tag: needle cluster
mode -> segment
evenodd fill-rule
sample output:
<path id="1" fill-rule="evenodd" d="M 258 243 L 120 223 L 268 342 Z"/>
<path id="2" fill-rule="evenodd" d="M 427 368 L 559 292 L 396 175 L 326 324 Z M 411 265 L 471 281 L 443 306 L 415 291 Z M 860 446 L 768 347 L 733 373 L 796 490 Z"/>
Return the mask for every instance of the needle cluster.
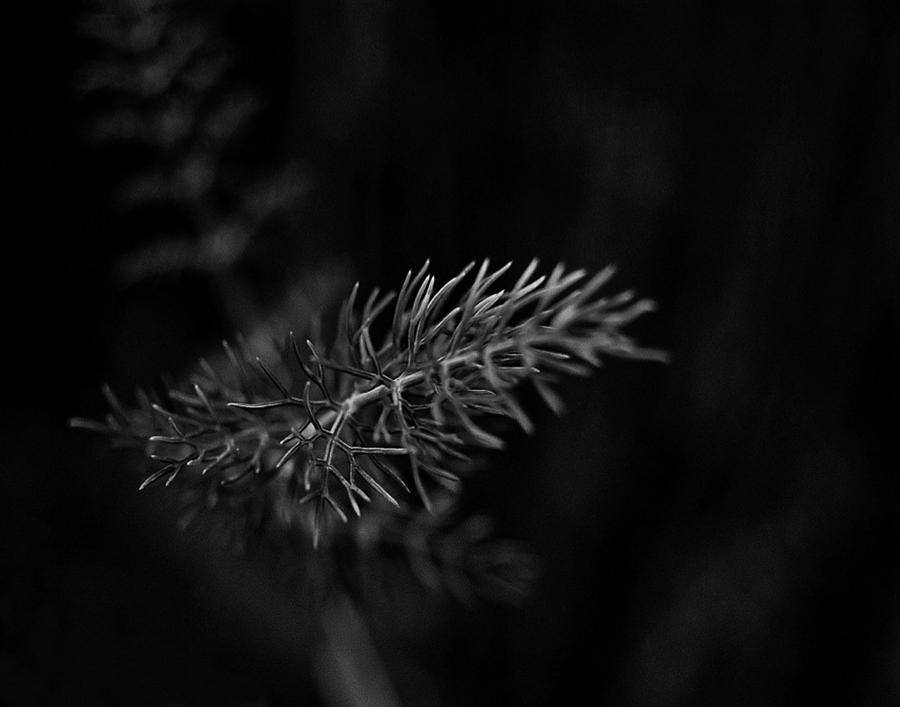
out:
<path id="1" fill-rule="evenodd" d="M 589 279 L 583 270 L 569 271 L 559 264 L 548 275 L 537 275 L 538 262 L 533 260 L 507 289 L 498 286 L 511 264 L 492 271 L 487 260 L 476 269 L 474 262 L 448 281 L 439 284 L 426 263 L 417 273 L 409 272 L 398 292 L 381 293 L 377 288 L 362 302 L 357 285 L 345 301 L 331 346 L 289 334 L 279 361 L 264 362 L 224 343 L 228 365 L 215 367 L 203 360 L 187 386 L 170 389 L 162 400 L 141 393 L 139 405 L 127 410 L 107 388 L 110 411 L 104 423 L 74 419 L 74 426 L 97 430 L 143 448 L 153 467 L 141 485 L 185 483 L 203 487 L 212 506 L 223 493 L 252 494 L 276 489 L 284 521 L 311 505 L 314 511 L 306 514 L 317 546 L 326 513 L 345 522 L 377 497 L 396 507 L 412 487 L 426 508 L 431 508 L 433 492 L 439 488 L 458 489 L 458 469 L 465 465 L 473 448 L 502 448 L 503 442 L 488 419 L 509 417 L 530 433 L 534 426 L 519 398 L 521 386 L 529 383 L 557 414 L 563 406 L 553 387 L 561 375 L 585 375 L 608 355 L 663 361 L 664 353 L 638 347 L 621 329 L 654 306 L 629 291 L 606 297 L 600 292 L 614 273 L 610 267 Z"/>

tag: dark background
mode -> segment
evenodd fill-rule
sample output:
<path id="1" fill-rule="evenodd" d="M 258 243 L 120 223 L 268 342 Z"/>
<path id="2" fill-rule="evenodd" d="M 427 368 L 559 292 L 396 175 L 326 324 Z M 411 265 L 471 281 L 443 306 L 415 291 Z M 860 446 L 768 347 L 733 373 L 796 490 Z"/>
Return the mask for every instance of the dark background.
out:
<path id="1" fill-rule="evenodd" d="M 900 703 L 900 585 L 898 581 L 897 356 L 900 301 L 900 38 L 896 3 L 432 2 L 231 2 L 184 5 L 195 16 L 215 24 L 234 51 L 237 79 L 263 97 L 265 109 L 243 143 L 248 163 L 297 159 L 310 182 L 298 216 L 245 273 L 248 286 L 265 303 L 274 282 L 289 280 L 392 285 L 429 256 L 444 276 L 473 258 L 556 261 L 593 270 L 617 262 L 617 283 L 657 299 L 661 310 L 633 328 L 639 339 L 671 350 L 670 366 L 614 361 L 589 380 L 564 385 L 569 411 L 562 419 L 540 411 L 535 436 L 513 435 L 477 488 L 507 535 L 521 539 L 543 558 L 542 576 L 525 606 L 464 608 L 409 587 L 373 619 L 373 634 L 395 689 L 405 704 L 785 705 L 798 703 L 881 705 Z M 0 694 L 6 704 L 339 704 L 316 677 L 315 642 L 307 630 L 303 599 L 281 591 L 263 566 L 214 553 L 178 531 L 159 496 L 137 496 L 134 479 L 93 441 L 64 427 L 70 415 L 102 415 L 101 381 L 126 391 L 165 370 L 178 374 L 233 329 L 206 277 L 184 274 L 120 288 L 109 272 L 130 246 L 128 225 L 109 205 L 123 163 L 82 137 L 92 107 L 75 88 L 78 70 L 96 51 L 75 31 L 80 2 L 52 9 L 35 2 L 6 23 L 18 40 L 4 106 L 17 125 L 7 136 L 9 181 L 4 244 L 4 373 L 0 463 L 2 543 Z"/>

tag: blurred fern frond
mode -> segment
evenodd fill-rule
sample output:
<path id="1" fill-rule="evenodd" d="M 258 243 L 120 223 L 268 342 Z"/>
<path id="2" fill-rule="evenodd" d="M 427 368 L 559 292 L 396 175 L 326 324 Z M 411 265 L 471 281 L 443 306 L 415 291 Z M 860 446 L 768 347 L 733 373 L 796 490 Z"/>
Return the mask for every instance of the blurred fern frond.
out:
<path id="1" fill-rule="evenodd" d="M 223 344 L 230 365 L 219 371 L 203 360 L 187 386 L 170 388 L 161 400 L 141 393 L 139 406 L 128 410 L 107 390 L 111 410 L 103 423 L 73 419 L 73 426 L 102 431 L 118 442 L 141 447 L 154 467 L 140 488 L 162 481 L 168 486 L 178 481 L 201 491 L 213 507 L 223 494 L 272 498 L 274 514 L 288 525 L 305 512 L 317 546 L 326 511 L 343 522 L 374 500 L 399 508 L 401 493 L 413 489 L 429 511 L 434 490 L 456 491 L 472 448 L 501 448 L 504 442 L 486 419 L 511 418 L 529 433 L 534 426 L 519 398 L 519 387 L 528 382 L 556 413 L 563 404 L 553 387 L 561 375 L 585 375 L 608 355 L 664 361 L 664 353 L 640 347 L 621 329 L 654 306 L 629 291 L 606 297 L 600 293 L 614 272 L 609 267 L 588 280 L 585 272 L 557 266 L 547 275 L 537 275 L 537 260 L 532 262 L 507 290 L 495 287 L 511 264 L 492 271 L 485 260 L 465 287 L 475 263 L 441 285 L 425 264 L 415 275 L 410 270 L 398 292 L 381 293 L 377 288 L 360 304 L 358 284 L 344 303 L 332 345 L 310 338 L 301 344 L 291 332 L 277 361 L 261 361 L 242 348 Z"/>
<path id="2" fill-rule="evenodd" d="M 247 152 L 248 134 L 265 106 L 256 92 L 239 84 L 233 75 L 234 52 L 213 20 L 174 0 L 95 0 L 80 22 L 81 31 L 95 49 L 95 58 L 80 69 L 78 86 L 92 102 L 86 137 L 95 146 L 113 148 L 118 169 L 115 204 L 123 214 L 137 214 L 143 223 L 152 212 L 164 223 L 152 240 L 124 253 L 114 270 L 120 285 L 128 286 L 156 276 L 190 271 L 211 274 L 223 273 L 247 260 L 254 241 L 274 228 L 279 233 L 296 217 L 308 180 L 297 164 L 262 167 L 250 174 L 245 155 L 236 160 L 236 152 Z"/>

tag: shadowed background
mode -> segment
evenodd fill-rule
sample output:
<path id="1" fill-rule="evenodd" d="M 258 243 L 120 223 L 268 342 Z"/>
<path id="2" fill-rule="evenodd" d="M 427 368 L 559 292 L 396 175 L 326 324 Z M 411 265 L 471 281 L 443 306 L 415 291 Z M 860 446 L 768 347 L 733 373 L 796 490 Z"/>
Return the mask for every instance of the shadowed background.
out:
<path id="1" fill-rule="evenodd" d="M 12 24 L 24 39 L 6 109 L 22 122 L 11 138 L 28 157 L 14 169 L 6 238 L 5 347 L 11 356 L 3 399 L 1 693 L 9 704 L 366 704 L 330 689 L 302 599 L 280 589 L 269 568 L 210 550 L 179 531 L 161 492 L 137 496 L 135 478 L 90 439 L 64 429 L 70 415 L 102 415 L 101 381 L 123 391 L 184 371 L 223 337 L 251 329 L 260 317 L 332 308 L 353 282 L 394 287 L 428 256 L 444 277 L 478 257 L 599 269 L 617 262 L 616 283 L 657 299 L 661 310 L 632 328 L 639 340 L 671 350 L 671 366 L 612 361 L 594 377 L 562 386 L 570 411 L 560 419 L 536 407 L 536 435 L 515 434 L 472 485 L 470 503 L 495 515 L 505 536 L 523 540 L 543 559 L 542 575 L 524 606 L 463 608 L 408 581 L 371 616 L 372 651 L 391 686 L 378 694 L 410 704 L 586 704 L 669 705 L 891 704 L 900 701 L 900 600 L 898 596 L 897 369 L 900 254 L 900 17 L 893 3 L 827 2 L 813 4 L 596 2 L 548 3 L 178 2 L 172 12 L 208 29 L 231 62 L 209 104 L 240 88 L 259 103 L 246 131 L 223 154 L 217 217 L 198 225 L 176 209 L 121 204 L 121 186 L 146 160 L 146 153 L 88 139 L 108 100 L 83 91 L 84 69 L 104 60 L 97 44 L 76 28 L 93 6 L 74 3 L 55 13 L 34 5 Z M 266 221 L 238 265 L 152 270 L 129 279 L 122 263 L 160 234 L 243 233 L 231 184 L 256 184 L 257 175 L 298 185 L 273 225 Z"/>

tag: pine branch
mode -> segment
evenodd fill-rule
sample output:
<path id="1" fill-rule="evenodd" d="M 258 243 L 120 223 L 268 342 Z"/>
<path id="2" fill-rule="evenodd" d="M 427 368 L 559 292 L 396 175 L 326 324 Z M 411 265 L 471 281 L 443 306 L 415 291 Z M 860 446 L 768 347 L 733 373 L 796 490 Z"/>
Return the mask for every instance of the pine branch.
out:
<path id="1" fill-rule="evenodd" d="M 223 343 L 229 365 L 220 372 L 203 360 L 187 388 L 169 390 L 163 401 L 141 394 L 138 407 L 126 410 L 107 389 L 110 411 L 104 423 L 73 419 L 72 426 L 104 432 L 118 442 L 140 446 L 155 467 L 140 488 L 162 481 L 167 487 L 180 479 L 203 488 L 212 506 L 223 493 L 252 495 L 264 487 L 295 509 L 311 503 L 313 543 L 318 545 L 326 512 L 344 522 L 377 496 L 395 507 L 412 485 L 427 510 L 432 508 L 430 488 L 458 489 L 459 478 L 454 470 L 467 461 L 470 448 L 502 448 L 503 441 L 485 420 L 491 417 L 511 418 L 529 433 L 534 427 L 518 396 L 520 387 L 528 382 L 557 414 L 563 406 L 553 387 L 560 375 L 586 375 L 607 356 L 665 361 L 664 353 L 639 347 L 620 329 L 652 308 L 654 304 L 627 291 L 607 298 L 600 293 L 614 273 L 610 267 L 588 280 L 584 271 L 567 272 L 560 264 L 547 276 L 536 276 L 538 262 L 533 260 L 509 289 L 496 289 L 511 264 L 491 272 L 485 260 L 465 287 L 475 263 L 439 287 L 427 263 L 416 274 L 408 273 L 398 293 L 381 294 L 376 288 L 360 307 L 356 285 L 342 308 L 334 342 L 328 347 L 308 339 L 301 344 L 291 332 L 279 361 L 272 365 Z"/>

